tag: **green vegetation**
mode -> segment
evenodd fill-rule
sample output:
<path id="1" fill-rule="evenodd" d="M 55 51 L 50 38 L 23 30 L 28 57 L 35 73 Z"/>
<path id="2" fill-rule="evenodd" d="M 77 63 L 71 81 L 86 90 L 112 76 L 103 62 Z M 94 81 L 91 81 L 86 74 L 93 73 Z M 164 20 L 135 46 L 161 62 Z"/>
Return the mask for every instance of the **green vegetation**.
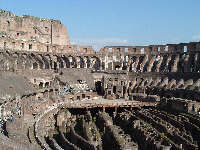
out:
<path id="1" fill-rule="evenodd" d="M 96 117 L 93 117 L 93 121 L 95 124 L 96 121 Z"/>
<path id="2" fill-rule="evenodd" d="M 164 133 L 160 133 L 161 138 L 164 138 L 165 136 L 165 134 Z"/>

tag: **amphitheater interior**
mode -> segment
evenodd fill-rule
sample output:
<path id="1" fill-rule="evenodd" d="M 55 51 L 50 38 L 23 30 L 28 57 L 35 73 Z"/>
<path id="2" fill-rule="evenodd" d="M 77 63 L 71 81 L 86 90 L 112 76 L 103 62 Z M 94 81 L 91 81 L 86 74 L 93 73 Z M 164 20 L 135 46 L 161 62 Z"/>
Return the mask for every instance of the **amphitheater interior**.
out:
<path id="1" fill-rule="evenodd" d="M 195 42 L 175 44 L 140 46 L 106 46 L 97 51 L 90 46 L 71 45 L 68 36 L 66 27 L 58 20 L 39 18 L 27 15 L 21 16 L 17 16 L 8 11 L 0 10 L 0 130 L 0 149 L 5 150 L 38 150 L 42 149 L 47 150 L 109 150 L 198 150 L 200 146 L 200 42 Z"/>

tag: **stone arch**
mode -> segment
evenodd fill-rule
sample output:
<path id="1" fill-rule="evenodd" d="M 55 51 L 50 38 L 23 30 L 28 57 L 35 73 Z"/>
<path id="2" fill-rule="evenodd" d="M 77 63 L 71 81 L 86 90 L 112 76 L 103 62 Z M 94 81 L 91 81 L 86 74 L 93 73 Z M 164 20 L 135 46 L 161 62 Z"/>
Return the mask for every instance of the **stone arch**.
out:
<path id="1" fill-rule="evenodd" d="M 77 64 L 77 68 L 84 68 L 84 62 L 82 57 L 81 56 L 77 56 L 76 59 Z"/>
<path id="2" fill-rule="evenodd" d="M 119 63 L 117 64 L 116 64 L 114 69 L 116 70 L 120 70 L 121 67 Z"/>
<path id="3" fill-rule="evenodd" d="M 36 61 L 33 63 L 33 69 L 38 69 L 39 67 L 39 66 Z"/>
<path id="4" fill-rule="evenodd" d="M 10 55 L 13 56 L 10 58 L 12 58 L 11 62 L 12 60 L 11 64 L 11 68 L 13 69 L 13 71 L 18 69 L 18 60 L 19 54 L 16 52 Z"/>
<path id="5" fill-rule="evenodd" d="M 141 67 L 141 63 L 142 63 L 144 59 L 144 55 L 140 56 L 139 55 L 139 60 L 137 64 L 136 69 L 137 72 L 141 72 L 141 68 L 139 67 Z"/>
<path id="6" fill-rule="evenodd" d="M 61 56 L 57 55 L 58 65 L 59 68 L 65 68 L 65 64 L 64 61 Z"/>
<path id="7" fill-rule="evenodd" d="M 50 55 L 48 54 L 47 54 L 43 56 L 46 61 L 47 63 L 48 61 L 48 65 L 49 69 L 53 69 L 52 68 L 53 63 L 52 65 L 52 59 Z"/>
<path id="8" fill-rule="evenodd" d="M 4 54 L 4 52 L 0 52 L 0 66 L 1 70 L 5 70 L 5 66 L 6 58 Z"/>
<path id="9" fill-rule="evenodd" d="M 179 88 L 184 86 L 184 80 L 183 79 L 179 79 L 177 82 L 176 88 Z"/>
<path id="10" fill-rule="evenodd" d="M 64 62 L 64 66 L 67 68 L 70 68 L 70 64 L 69 60 L 67 56 L 63 55 L 62 58 Z"/>
<path id="11" fill-rule="evenodd" d="M 147 72 L 152 72 L 153 68 L 153 67 L 155 64 L 156 56 L 154 55 L 152 55 L 147 66 L 148 67 L 144 69 L 147 69 Z"/>
<path id="12" fill-rule="evenodd" d="M 151 72 L 156 72 L 157 65 L 159 64 L 160 55 L 156 55 L 154 56 L 154 60 L 151 70 Z"/>
<path id="13" fill-rule="evenodd" d="M 165 54 L 164 53 L 163 58 L 160 68 L 160 72 L 167 72 L 168 68 L 168 63 L 169 55 Z"/>
<path id="14" fill-rule="evenodd" d="M 136 56 L 132 56 L 131 59 L 130 67 L 129 71 L 137 72 L 136 71 L 136 65 L 137 57 Z"/>
<path id="15" fill-rule="evenodd" d="M 94 56 L 93 55 L 90 59 L 90 62 L 91 66 L 89 67 L 96 69 L 94 70 L 99 70 L 100 68 L 100 59 L 98 57 Z"/>
<path id="16" fill-rule="evenodd" d="M 3 61 L 2 60 L 3 66 L 2 65 L 3 69 L 4 70 L 9 71 L 11 66 L 11 64 L 12 60 L 11 62 L 12 57 L 11 57 L 9 52 L 7 51 L 6 51 L 2 53 Z"/>
<path id="17" fill-rule="evenodd" d="M 21 53 L 22 63 L 22 68 L 25 69 L 33 69 L 33 63 L 36 61 L 34 60 L 33 59 L 29 54 L 23 53 L 22 55 Z"/>
<path id="18" fill-rule="evenodd" d="M 47 81 L 45 84 L 45 87 L 49 87 L 50 85 L 49 81 L 48 83 Z"/>
<path id="19" fill-rule="evenodd" d="M 42 60 L 35 54 L 31 53 L 31 57 L 37 62 L 39 68 L 37 69 L 43 69 L 44 64 L 43 60 Z"/>
<path id="20" fill-rule="evenodd" d="M 48 59 L 44 56 L 41 54 L 39 54 L 39 57 L 43 60 L 44 64 L 44 69 L 50 69 L 50 63 Z"/>
<path id="21" fill-rule="evenodd" d="M 96 81 L 95 84 L 95 88 L 98 95 L 102 95 L 103 94 L 103 90 L 102 85 L 103 85 L 101 81 Z"/>
<path id="22" fill-rule="evenodd" d="M 172 72 L 174 61 L 176 57 L 176 56 L 177 55 L 173 54 L 172 53 L 171 58 L 168 64 L 168 68 L 169 72 Z"/>
<path id="23" fill-rule="evenodd" d="M 196 64 L 195 62 L 196 66 L 196 72 L 198 72 L 199 74 L 200 70 L 200 53 L 196 53 Z"/>
<path id="24" fill-rule="evenodd" d="M 189 72 L 196 72 L 197 68 L 196 70 L 195 61 L 195 54 L 191 53 L 189 56 L 189 62 L 188 60 L 189 64 L 189 68 L 190 66 Z"/>
<path id="25" fill-rule="evenodd" d="M 88 56 L 84 56 L 83 58 L 84 68 L 89 68 L 90 66 L 90 60 Z"/>
<path id="26" fill-rule="evenodd" d="M 51 56 L 52 64 L 52 69 L 57 70 L 59 67 L 59 61 L 57 55 L 53 55 Z"/>
<path id="27" fill-rule="evenodd" d="M 26 60 L 25 56 L 26 58 L 26 54 L 24 57 L 24 54 L 19 54 L 17 60 L 17 68 L 20 70 L 22 70 L 26 69 L 25 64 Z"/>
<path id="28" fill-rule="evenodd" d="M 44 87 L 44 83 L 42 82 L 39 83 L 39 88 L 43 88 Z"/>
<path id="29" fill-rule="evenodd" d="M 74 56 L 70 55 L 68 57 L 70 64 L 70 68 L 76 68 L 77 66 L 76 60 Z"/>
<path id="30" fill-rule="evenodd" d="M 5 55 L 4 57 L 3 52 L 1 52 L 0 55 L 0 67 L 1 69 L 0 70 L 4 70 L 4 64 L 6 60 Z"/>

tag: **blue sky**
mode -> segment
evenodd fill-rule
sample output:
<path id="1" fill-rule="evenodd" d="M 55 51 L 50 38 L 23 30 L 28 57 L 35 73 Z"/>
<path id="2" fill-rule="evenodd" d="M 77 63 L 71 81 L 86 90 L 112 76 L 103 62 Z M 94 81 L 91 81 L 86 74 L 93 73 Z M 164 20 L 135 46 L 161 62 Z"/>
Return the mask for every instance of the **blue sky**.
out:
<path id="1" fill-rule="evenodd" d="M 9 10 L 20 16 L 26 14 L 46 18 L 52 18 L 61 20 L 63 24 L 67 26 L 70 39 L 72 44 L 91 45 L 97 48 L 107 45 L 140 45 L 157 44 L 174 43 L 196 41 L 200 41 L 200 0 L 0 0 L 0 8 L 3 9 Z"/>

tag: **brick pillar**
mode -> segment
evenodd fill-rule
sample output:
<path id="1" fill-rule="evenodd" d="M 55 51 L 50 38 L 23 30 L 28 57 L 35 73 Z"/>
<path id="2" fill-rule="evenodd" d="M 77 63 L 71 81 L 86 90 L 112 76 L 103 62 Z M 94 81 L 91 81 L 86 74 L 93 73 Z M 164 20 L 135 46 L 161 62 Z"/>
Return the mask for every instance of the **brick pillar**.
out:
<path id="1" fill-rule="evenodd" d="M 105 107 L 103 105 L 103 112 L 105 112 Z"/>

